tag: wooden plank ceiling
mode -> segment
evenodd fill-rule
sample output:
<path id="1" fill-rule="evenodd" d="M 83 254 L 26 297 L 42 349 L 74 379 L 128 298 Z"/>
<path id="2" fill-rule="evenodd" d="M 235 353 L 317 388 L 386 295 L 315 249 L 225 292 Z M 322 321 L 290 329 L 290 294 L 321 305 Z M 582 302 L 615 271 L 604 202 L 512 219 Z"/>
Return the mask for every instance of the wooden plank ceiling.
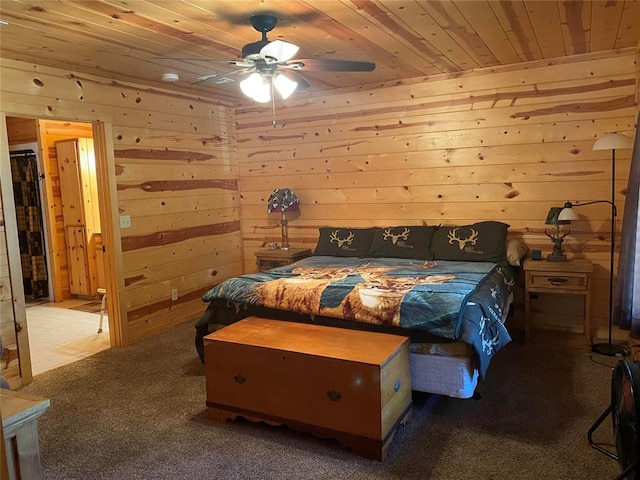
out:
<path id="1" fill-rule="evenodd" d="M 301 47 L 295 58 L 323 58 L 373 61 L 377 65 L 374 72 L 303 72 L 313 92 L 446 74 L 488 67 L 638 46 L 640 35 L 640 2 L 633 0 L 564 1 L 520 0 L 425 1 L 421 0 L 140 0 L 46 1 L 2 0 L 0 4 L 0 57 L 67 69 L 71 72 L 97 75 L 121 82 L 131 82 L 236 102 L 246 100 L 235 81 L 224 84 L 209 82 L 194 83 L 199 76 L 231 73 L 239 69 L 226 61 L 238 59 L 243 45 L 260 40 L 261 35 L 250 26 L 249 16 L 268 12 L 277 16 L 278 24 L 268 35 L 269 40 L 283 39 Z M 180 80 L 171 84 L 161 82 L 162 73 L 177 73 Z M 157 56 L 198 58 L 203 60 L 166 60 Z"/>

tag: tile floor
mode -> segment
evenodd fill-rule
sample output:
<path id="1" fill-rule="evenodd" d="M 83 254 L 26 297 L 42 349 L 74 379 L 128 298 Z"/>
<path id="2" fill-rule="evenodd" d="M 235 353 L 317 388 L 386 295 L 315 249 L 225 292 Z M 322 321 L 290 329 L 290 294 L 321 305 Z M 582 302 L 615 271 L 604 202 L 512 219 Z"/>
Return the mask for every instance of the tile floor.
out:
<path id="1" fill-rule="evenodd" d="M 108 320 L 105 315 L 103 325 L 103 333 L 97 333 L 100 318 L 99 313 L 88 313 L 69 309 L 88 302 L 87 300 L 70 300 L 65 302 L 53 303 L 38 303 L 28 304 L 26 309 L 32 370 L 34 376 L 47 371 L 76 361 L 110 347 L 109 340 Z"/>

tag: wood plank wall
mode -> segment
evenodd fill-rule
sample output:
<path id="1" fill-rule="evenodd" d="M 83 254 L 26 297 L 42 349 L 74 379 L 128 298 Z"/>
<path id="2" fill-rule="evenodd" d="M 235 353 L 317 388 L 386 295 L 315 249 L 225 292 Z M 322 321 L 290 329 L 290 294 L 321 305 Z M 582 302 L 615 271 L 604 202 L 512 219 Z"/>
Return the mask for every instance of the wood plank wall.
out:
<path id="1" fill-rule="evenodd" d="M 108 167 L 116 180 L 115 190 L 118 214 L 131 216 L 131 228 L 118 230 L 118 239 L 122 248 L 122 257 L 115 260 L 123 266 L 119 293 L 126 312 L 121 343 L 128 344 L 165 330 L 179 323 L 195 321 L 205 309 L 200 296 L 220 279 L 242 273 L 243 265 L 241 246 L 234 112 L 232 106 L 216 100 L 183 95 L 142 86 L 121 84 L 109 79 L 81 75 L 67 71 L 0 59 L 0 89 L 3 111 L 11 116 L 82 122 L 102 121 L 112 125 L 113 156 Z M 178 300 L 171 301 L 172 289 L 178 290 Z"/>
<path id="2" fill-rule="evenodd" d="M 7 135 L 10 146 L 17 144 L 32 143 L 37 143 L 38 139 L 38 135 L 36 123 L 33 119 L 12 117 L 6 118 Z"/>
<path id="3" fill-rule="evenodd" d="M 256 270 L 254 253 L 270 242 L 280 242 L 279 217 L 266 214 L 266 201 L 273 188 L 290 187 L 301 200 L 300 213 L 289 219 L 290 245 L 315 247 L 318 226 L 384 226 L 408 224 L 464 224 L 482 220 L 498 220 L 509 224 L 511 234 L 523 238 L 529 248 L 550 252 L 552 245 L 544 233 L 547 210 L 568 200 L 576 202 L 611 198 L 611 152 L 591 150 L 595 140 L 609 131 L 635 135 L 636 81 L 635 49 L 601 55 L 578 56 L 549 62 L 533 62 L 516 67 L 486 69 L 449 77 L 433 77 L 338 91 L 321 95 L 295 93 L 288 101 L 276 103 L 277 127 L 273 128 L 270 108 L 250 103 L 236 108 L 239 172 L 246 271 Z M 570 256 L 589 258 L 594 262 L 594 325 L 604 326 L 607 317 L 610 209 L 605 204 L 581 209 L 580 220 L 571 224 L 571 233 L 563 245 Z M 616 152 L 616 204 L 623 211 L 631 150 Z M 582 325 L 575 313 L 559 310 L 560 328 L 574 329 Z"/>

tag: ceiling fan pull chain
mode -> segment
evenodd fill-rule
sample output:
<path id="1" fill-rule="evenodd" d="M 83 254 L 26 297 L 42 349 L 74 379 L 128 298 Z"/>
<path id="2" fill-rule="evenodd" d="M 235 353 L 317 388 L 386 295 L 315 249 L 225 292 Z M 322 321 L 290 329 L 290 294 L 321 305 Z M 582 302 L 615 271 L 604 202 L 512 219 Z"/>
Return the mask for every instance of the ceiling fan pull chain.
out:
<path id="1" fill-rule="evenodd" d="M 273 78 L 270 79 L 271 89 L 272 110 L 272 122 L 273 128 L 276 128 L 276 124 L 275 101 L 275 94 L 274 89 Z"/>

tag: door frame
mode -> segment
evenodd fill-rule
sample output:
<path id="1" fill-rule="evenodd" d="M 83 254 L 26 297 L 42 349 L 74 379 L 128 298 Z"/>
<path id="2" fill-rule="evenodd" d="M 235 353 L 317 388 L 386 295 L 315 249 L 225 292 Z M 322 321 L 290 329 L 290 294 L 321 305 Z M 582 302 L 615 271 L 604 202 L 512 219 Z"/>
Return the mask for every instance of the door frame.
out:
<path id="1" fill-rule="evenodd" d="M 127 316 L 125 305 L 120 301 L 121 293 L 124 289 L 123 260 L 117 200 L 117 185 L 112 127 L 111 123 L 93 120 L 92 125 L 98 189 L 99 210 L 101 222 L 106 287 L 107 291 L 107 299 L 108 320 L 111 346 L 124 346 L 127 342 L 124 335 L 125 331 L 123 321 Z"/>
<path id="2" fill-rule="evenodd" d="M 106 121 L 79 118 L 69 119 L 55 117 L 46 120 L 67 121 L 91 124 L 93 133 L 96 164 L 96 172 L 103 239 L 103 251 L 107 289 L 107 306 L 109 313 L 108 318 L 111 347 L 123 346 L 126 342 L 122 319 L 126 318 L 126 311 L 120 300 L 124 287 L 121 240 L 118 220 L 119 216 L 113 214 L 118 212 L 114 149 L 111 123 Z M 36 119 L 40 117 L 18 112 L 17 113 L 0 111 L 0 185 L 4 193 L 2 197 L 5 214 L 5 228 L 12 290 L 14 322 L 23 324 L 23 334 L 18 335 L 18 351 L 22 384 L 26 385 L 32 381 L 32 372 L 28 336 L 25 299 L 20 259 L 20 252 L 17 231 L 17 223 L 14 215 L 6 215 L 7 211 L 15 211 L 15 203 L 13 197 L 13 188 L 9 157 L 9 148 L 6 119 L 7 116 Z M 38 138 L 40 149 L 42 144 Z"/>
<path id="3" fill-rule="evenodd" d="M 21 385 L 10 384 L 13 389 L 32 382 L 32 376 L 25 301 L 16 215 L 9 212 L 15 212 L 15 205 L 8 139 L 6 120 L 6 115 L 0 111 L 0 193 L 2 197 L 6 243 L 10 276 L 13 313 L 14 324 L 21 327 L 16 333 L 17 342 Z"/>
<path id="4" fill-rule="evenodd" d="M 113 152 L 111 123 L 99 121 L 85 121 L 78 119 L 69 123 L 91 125 L 96 171 L 96 176 L 103 245 L 103 262 L 105 269 L 105 279 L 107 292 L 107 311 L 114 314 L 108 315 L 110 346 L 124 346 L 121 318 L 126 318 L 126 313 L 120 307 L 120 293 L 118 272 L 123 272 L 121 260 L 122 256 L 119 228 L 115 227 L 119 217 L 112 212 L 118 212 L 115 168 L 107 167 L 115 164 Z M 38 136 L 38 142 L 41 149 L 46 148 L 43 138 L 43 127 L 40 123 L 37 128 Z M 57 289 L 55 282 L 53 290 L 55 301 L 60 301 L 63 293 Z M 67 121 L 54 118 L 37 118 L 39 122 L 55 121 L 60 122 Z M 50 184 L 43 189 L 44 196 L 49 197 Z M 48 219 L 50 227 L 55 221 L 49 211 Z M 58 263 L 56 258 L 52 258 L 53 269 L 56 269 Z M 44 174 L 49 174 L 48 165 L 43 165 Z M 41 150 L 40 156 L 43 160 L 48 156 Z M 116 259 L 120 262 L 117 268 L 114 263 Z M 53 237 L 53 231 L 49 230 L 47 234 Z M 51 242 L 55 242 L 55 238 L 51 238 Z M 50 202 L 45 197 L 45 202 Z"/>

